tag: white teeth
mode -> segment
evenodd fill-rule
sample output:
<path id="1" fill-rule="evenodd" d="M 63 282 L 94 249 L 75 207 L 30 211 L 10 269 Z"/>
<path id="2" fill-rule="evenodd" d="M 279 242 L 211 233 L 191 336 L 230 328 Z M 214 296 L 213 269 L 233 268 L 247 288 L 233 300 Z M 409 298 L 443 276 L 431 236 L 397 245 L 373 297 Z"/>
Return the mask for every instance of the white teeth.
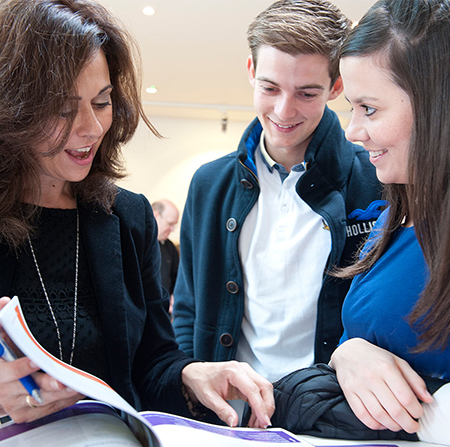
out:
<path id="1" fill-rule="evenodd" d="M 371 157 L 376 157 L 380 156 L 386 152 L 388 151 L 386 150 L 382 150 L 378 151 L 369 151 Z"/>
<path id="2" fill-rule="evenodd" d="M 279 127 L 285 129 L 291 128 L 297 126 L 294 124 L 295 125 L 283 126 L 279 124 L 276 125 Z"/>
<path id="3" fill-rule="evenodd" d="M 298 123 L 291 125 L 284 125 L 284 126 L 277 123 L 269 118 L 270 121 L 276 126 L 283 129 L 287 129 L 295 127 L 299 124 Z"/>
<path id="4" fill-rule="evenodd" d="M 90 151 L 91 147 L 87 147 L 87 148 L 76 149 L 73 151 L 80 152 L 85 152 L 85 153 Z"/>

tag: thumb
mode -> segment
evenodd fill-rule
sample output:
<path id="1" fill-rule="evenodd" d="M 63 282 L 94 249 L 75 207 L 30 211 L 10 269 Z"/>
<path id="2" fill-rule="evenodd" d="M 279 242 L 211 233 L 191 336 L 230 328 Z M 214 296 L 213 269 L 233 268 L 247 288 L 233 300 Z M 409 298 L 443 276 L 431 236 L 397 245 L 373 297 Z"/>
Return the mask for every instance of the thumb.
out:
<path id="1" fill-rule="evenodd" d="M 11 301 L 10 298 L 6 297 L 2 297 L 1 299 L 0 297 L 0 310 L 2 309 Z M 1 326 L 0 327 L 0 336 L 2 336 L 9 339 L 9 337 L 6 337 L 6 334 L 4 330 L 3 330 Z"/>
<path id="2" fill-rule="evenodd" d="M 9 303 L 11 299 L 8 297 L 3 297 L 1 298 L 0 299 L 0 310 L 4 307 Z"/>

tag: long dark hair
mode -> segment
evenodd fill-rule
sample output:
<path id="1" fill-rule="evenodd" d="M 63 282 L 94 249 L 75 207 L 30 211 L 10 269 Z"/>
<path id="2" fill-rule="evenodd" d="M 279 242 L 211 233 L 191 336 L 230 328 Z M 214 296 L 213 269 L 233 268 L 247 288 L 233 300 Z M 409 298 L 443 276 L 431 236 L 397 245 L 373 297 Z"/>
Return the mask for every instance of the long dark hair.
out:
<path id="1" fill-rule="evenodd" d="M 140 99 L 139 53 L 133 39 L 105 8 L 93 1 L 83 0 L 0 0 L 0 239 L 16 249 L 25 239 L 28 232 L 32 230 L 32 221 L 37 207 L 20 207 L 25 195 L 36 203 L 40 195 L 40 185 L 36 157 L 32 147 L 45 140 L 75 90 L 76 80 L 81 71 L 100 49 L 105 53 L 109 67 L 112 87 L 113 121 L 99 148 L 88 176 L 82 181 L 71 185 L 78 202 L 95 204 L 110 213 L 117 190 L 114 182 L 125 175 L 120 147 L 131 139 L 141 117 L 155 135 L 159 135 L 144 114 Z M 49 151 L 48 155 L 54 155 L 60 151 L 67 140 L 75 117 L 71 116 L 55 148 Z"/>
<path id="2" fill-rule="evenodd" d="M 392 236 L 406 218 L 411 220 L 429 268 L 429 281 L 409 317 L 410 324 L 418 329 L 420 343 L 414 350 L 418 352 L 447 347 L 450 337 L 450 75 L 450 4 L 448 0 L 379 0 L 367 13 L 351 33 L 341 49 L 341 57 L 376 55 L 385 68 L 389 70 L 393 81 L 409 95 L 412 104 L 414 121 L 409 152 L 408 178 L 413 180 L 407 185 L 385 185 L 385 196 L 390 206 L 387 224 L 370 253 L 352 266 L 341 272 L 338 276 L 352 276 L 367 271 L 384 253 L 391 240 Z"/>

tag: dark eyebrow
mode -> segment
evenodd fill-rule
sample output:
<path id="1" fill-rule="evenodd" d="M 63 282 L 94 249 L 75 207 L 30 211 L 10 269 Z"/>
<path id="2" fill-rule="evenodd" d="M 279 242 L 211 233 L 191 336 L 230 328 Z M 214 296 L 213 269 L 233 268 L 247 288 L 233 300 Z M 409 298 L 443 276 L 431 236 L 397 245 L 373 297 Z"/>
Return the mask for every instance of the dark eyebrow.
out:
<path id="1" fill-rule="evenodd" d="M 375 97 L 358 97 L 360 98 L 355 98 L 357 99 L 353 102 L 356 104 L 362 104 L 366 102 L 372 102 L 377 101 L 377 98 Z M 346 101 L 350 103 L 350 101 L 346 95 L 345 97 Z"/>
<path id="2" fill-rule="evenodd" d="M 110 89 L 111 89 L 112 91 L 113 87 L 111 84 L 107 86 L 100 90 L 100 91 L 97 96 L 100 95 L 106 91 Z"/>
<path id="3" fill-rule="evenodd" d="M 312 85 L 307 85 L 299 86 L 295 87 L 295 90 L 317 89 L 321 90 L 325 90 L 325 87 L 319 84 L 310 84 Z M 257 81 L 267 82 L 277 87 L 279 87 L 279 85 L 275 82 L 265 77 L 257 77 Z"/>
<path id="4" fill-rule="evenodd" d="M 300 87 L 296 87 L 297 90 L 312 89 L 326 90 L 324 89 L 326 88 L 322 85 L 316 84 L 312 84 L 310 85 L 305 85 Z"/>
<path id="5" fill-rule="evenodd" d="M 273 81 L 268 78 L 264 77 L 257 77 L 256 79 L 263 82 L 267 82 L 272 84 L 278 87 L 278 84 L 277 83 Z"/>
<path id="6" fill-rule="evenodd" d="M 110 84 L 100 90 L 96 96 L 99 96 L 107 91 L 107 90 L 115 88 Z M 69 99 L 73 99 L 82 100 L 82 98 L 80 97 L 75 96 Z"/>

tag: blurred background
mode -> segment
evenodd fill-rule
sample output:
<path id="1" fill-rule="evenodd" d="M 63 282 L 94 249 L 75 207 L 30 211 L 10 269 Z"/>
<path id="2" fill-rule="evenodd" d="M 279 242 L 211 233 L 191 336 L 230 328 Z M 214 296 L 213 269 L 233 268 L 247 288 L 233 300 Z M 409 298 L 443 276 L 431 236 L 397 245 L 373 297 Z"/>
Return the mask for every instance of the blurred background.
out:
<path id="1" fill-rule="evenodd" d="M 182 213 L 192 175 L 200 165 L 235 150 L 243 132 L 255 115 L 253 111 L 253 92 L 247 77 L 246 62 L 249 52 L 246 39 L 247 27 L 256 15 L 271 4 L 274 0 L 99 0 L 102 4 L 110 9 L 128 28 L 139 44 L 143 64 L 142 97 L 147 115 L 164 138 L 159 140 L 150 133 L 145 126 L 140 126 L 133 140 L 124 150 L 129 176 L 121 182 L 121 186 L 144 195 L 152 202 L 162 198 L 171 199 Z M 353 21 L 357 21 L 376 0 L 334 0 L 335 4 Z M 344 128 L 348 122 L 350 114 L 348 105 L 342 95 L 328 105 L 338 113 Z M 170 237 L 176 244 L 179 240 L 179 224 Z"/>

